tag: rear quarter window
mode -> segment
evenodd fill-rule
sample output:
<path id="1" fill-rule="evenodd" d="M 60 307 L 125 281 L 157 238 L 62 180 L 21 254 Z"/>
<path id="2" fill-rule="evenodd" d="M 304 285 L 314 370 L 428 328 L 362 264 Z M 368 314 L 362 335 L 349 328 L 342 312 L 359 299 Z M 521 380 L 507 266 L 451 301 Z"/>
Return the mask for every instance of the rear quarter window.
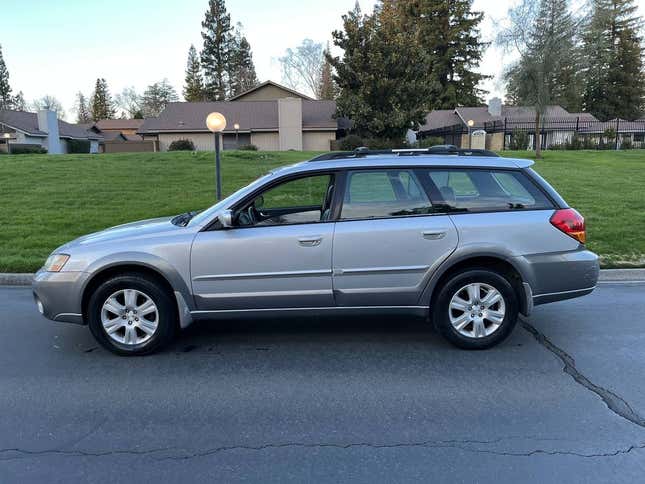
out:
<path id="1" fill-rule="evenodd" d="M 427 175 L 435 186 L 443 199 L 444 203 L 450 211 L 463 212 L 501 211 L 514 210 L 533 210 L 552 209 L 553 205 L 546 195 L 521 171 L 513 170 L 461 169 L 449 170 L 428 170 Z"/>

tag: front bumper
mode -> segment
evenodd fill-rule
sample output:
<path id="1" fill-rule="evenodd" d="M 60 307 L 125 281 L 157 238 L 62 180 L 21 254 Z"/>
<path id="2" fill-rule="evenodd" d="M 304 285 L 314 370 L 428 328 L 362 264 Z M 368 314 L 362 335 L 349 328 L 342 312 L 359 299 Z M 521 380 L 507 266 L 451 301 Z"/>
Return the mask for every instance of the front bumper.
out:
<path id="1" fill-rule="evenodd" d="M 84 324 L 82 313 L 82 290 L 89 274 L 82 272 L 46 272 L 41 269 L 35 274 L 32 286 L 33 293 L 36 304 L 41 314 L 50 320 L 80 324 Z"/>

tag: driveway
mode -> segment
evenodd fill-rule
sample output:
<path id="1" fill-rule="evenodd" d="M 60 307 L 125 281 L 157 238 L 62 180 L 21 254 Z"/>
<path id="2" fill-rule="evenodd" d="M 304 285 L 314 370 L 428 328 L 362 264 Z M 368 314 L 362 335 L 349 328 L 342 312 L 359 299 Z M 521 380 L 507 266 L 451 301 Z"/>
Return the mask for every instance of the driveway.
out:
<path id="1" fill-rule="evenodd" d="M 502 346 L 485 352 L 463 352 L 446 345 L 423 321 L 412 319 L 326 319 L 212 323 L 191 327 L 169 351 L 146 358 L 117 358 L 97 347 L 87 328 L 45 321 L 36 311 L 28 288 L 0 288 L 0 482 L 277 482 L 590 482 L 641 482 L 645 471 L 645 284 L 602 284 L 590 297 L 539 307 Z"/>

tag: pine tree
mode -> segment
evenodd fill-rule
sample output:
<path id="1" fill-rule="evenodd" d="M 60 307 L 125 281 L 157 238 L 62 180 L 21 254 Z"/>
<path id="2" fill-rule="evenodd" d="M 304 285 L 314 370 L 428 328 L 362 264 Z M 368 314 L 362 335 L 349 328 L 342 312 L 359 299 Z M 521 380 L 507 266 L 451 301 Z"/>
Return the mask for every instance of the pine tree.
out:
<path id="1" fill-rule="evenodd" d="M 25 100 L 23 91 L 19 91 L 17 95 L 13 97 L 13 109 L 19 111 L 25 111 L 27 108 L 27 104 Z"/>
<path id="2" fill-rule="evenodd" d="M 115 115 L 115 110 L 106 80 L 103 78 L 97 78 L 94 92 L 92 95 L 89 108 L 92 120 L 97 121 L 103 119 L 112 119 Z"/>
<path id="3" fill-rule="evenodd" d="M 185 83 L 183 91 L 183 95 L 186 102 L 198 102 L 204 100 L 204 86 L 200 60 L 194 45 L 191 45 L 189 51 L 187 65 L 185 73 Z"/>
<path id="4" fill-rule="evenodd" d="M 9 73 L 4 60 L 2 52 L 2 47 L 0 44 L 0 110 L 5 109 L 13 109 L 13 98 L 11 94 L 12 90 L 9 81 Z"/>
<path id="5" fill-rule="evenodd" d="M 255 87 L 258 83 L 250 45 L 243 33 L 242 29 L 242 25 L 238 23 L 232 39 L 228 70 L 229 84 L 229 95 L 234 96 Z"/>
<path id="6" fill-rule="evenodd" d="M 77 94 L 75 109 L 77 116 L 77 123 L 85 124 L 91 122 L 92 118 L 85 95 L 79 91 Z"/>
<path id="7" fill-rule="evenodd" d="M 488 44 L 481 41 L 479 28 L 484 16 L 483 12 L 472 11 L 472 0 L 384 0 L 384 7 L 386 3 L 398 13 L 401 31 L 417 48 L 410 62 L 419 62 L 426 66 L 425 78 L 432 84 L 430 99 L 434 109 L 451 109 L 457 106 L 472 106 L 482 104 L 484 92 L 479 87 L 480 82 L 490 77 L 476 72 Z"/>
<path id="8" fill-rule="evenodd" d="M 324 55 L 321 69 L 319 85 L 317 91 L 317 97 L 321 100 L 334 100 L 336 97 L 336 88 L 333 77 L 333 71 L 332 66 L 329 60 L 331 57 L 329 43 L 323 54 Z"/>
<path id="9" fill-rule="evenodd" d="M 258 85 L 258 77 L 255 71 L 255 65 L 253 62 L 253 55 L 251 52 L 251 46 L 242 31 L 242 24 L 238 23 L 233 37 L 231 54 L 228 69 L 230 83 L 229 88 L 229 95 L 234 96 L 248 90 L 253 88 Z"/>
<path id="10" fill-rule="evenodd" d="M 642 113 L 645 94 L 645 78 L 643 74 L 643 48 L 640 33 L 642 26 L 642 19 L 637 14 L 637 7 L 633 0 L 593 0 L 591 18 L 586 27 L 584 35 L 585 53 L 585 70 L 584 107 L 600 119 L 605 120 L 616 118 L 634 119 Z"/>
<path id="11" fill-rule="evenodd" d="M 201 62 L 205 75 L 205 93 L 208 100 L 216 101 L 225 99 L 230 89 L 228 71 L 232 40 L 232 30 L 230 16 L 227 12 L 224 0 L 209 0 L 209 6 L 202 24 L 202 36 L 204 40 L 204 45 L 201 54 Z"/>
<path id="12" fill-rule="evenodd" d="M 343 31 L 332 32 L 334 44 L 344 51 L 342 57 L 327 57 L 335 71 L 334 80 L 338 87 L 337 107 L 339 115 L 349 117 L 354 123 L 354 130 L 361 136 L 387 139 L 399 144 L 407 130 L 421 123 L 428 111 L 428 100 L 430 92 L 425 77 L 425 66 L 413 61 L 416 47 L 401 29 L 401 22 L 393 5 L 388 2 L 376 7 L 372 15 L 363 15 L 357 2 L 354 10 L 343 16 Z"/>

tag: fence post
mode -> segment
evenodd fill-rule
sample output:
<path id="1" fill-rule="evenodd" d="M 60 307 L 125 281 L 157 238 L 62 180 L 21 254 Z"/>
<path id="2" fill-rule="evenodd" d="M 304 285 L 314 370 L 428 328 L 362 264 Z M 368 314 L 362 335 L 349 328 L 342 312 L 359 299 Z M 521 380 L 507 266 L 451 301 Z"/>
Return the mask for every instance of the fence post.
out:
<path id="1" fill-rule="evenodd" d="M 507 150 L 506 149 L 506 136 L 507 122 L 507 118 L 504 118 L 503 136 L 503 151 Z"/>
<path id="2" fill-rule="evenodd" d="M 615 142 L 615 149 L 618 150 L 619 150 L 619 119 L 621 119 L 617 117 L 616 120 L 616 132 L 615 137 L 616 135 Z"/>

